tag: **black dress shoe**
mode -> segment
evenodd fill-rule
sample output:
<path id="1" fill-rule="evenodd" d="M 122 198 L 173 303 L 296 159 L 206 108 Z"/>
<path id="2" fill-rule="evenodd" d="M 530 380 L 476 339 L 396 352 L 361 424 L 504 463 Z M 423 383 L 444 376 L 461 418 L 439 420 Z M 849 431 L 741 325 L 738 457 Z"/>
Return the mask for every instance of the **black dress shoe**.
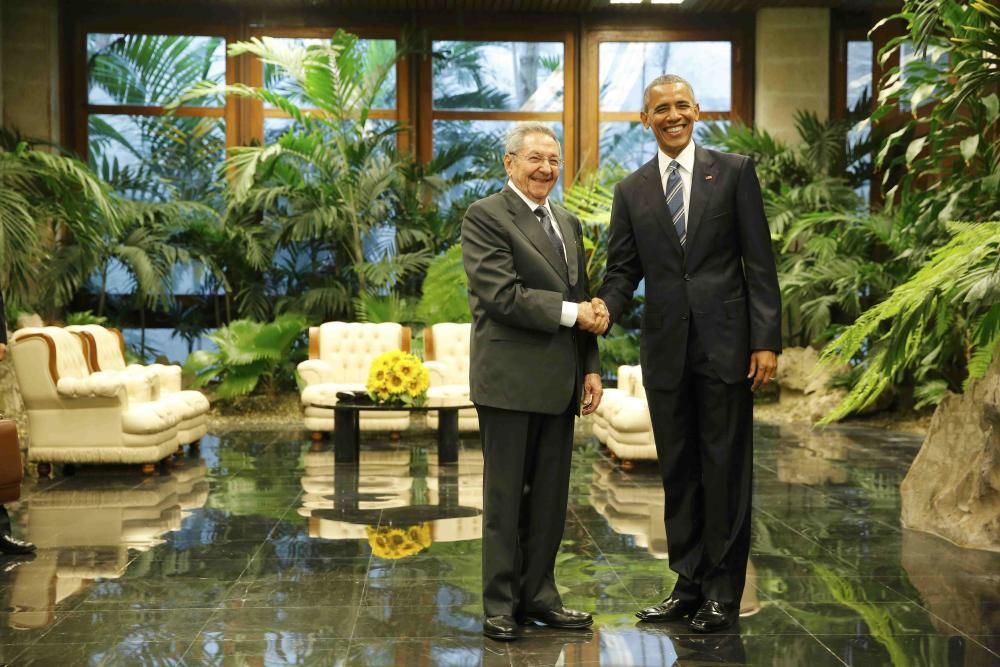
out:
<path id="1" fill-rule="evenodd" d="M 634 614 L 644 622 L 668 622 L 675 621 L 685 618 L 698 610 L 700 606 L 700 602 L 696 600 L 683 600 L 671 595 L 661 603 L 640 610 Z"/>
<path id="2" fill-rule="evenodd" d="M 707 600 L 698 610 L 690 622 L 691 629 L 700 632 L 714 632 L 725 628 L 731 625 L 735 619 L 736 613 L 725 605 L 717 601 L 711 600 Z"/>
<path id="3" fill-rule="evenodd" d="M 19 540 L 8 534 L 0 534 L 0 552 L 7 554 L 26 554 L 33 553 L 36 549 L 35 545 L 31 543 Z"/>
<path id="4" fill-rule="evenodd" d="M 483 634 L 487 637 L 497 640 L 505 641 L 509 641 L 517 638 L 516 632 L 517 624 L 512 616 L 504 615 L 486 618 L 483 624 Z"/>
<path id="5" fill-rule="evenodd" d="M 590 626 L 593 622 L 592 614 L 562 607 L 560 609 L 526 613 L 522 619 L 528 622 L 539 623 L 552 628 L 571 629 L 585 628 Z"/>

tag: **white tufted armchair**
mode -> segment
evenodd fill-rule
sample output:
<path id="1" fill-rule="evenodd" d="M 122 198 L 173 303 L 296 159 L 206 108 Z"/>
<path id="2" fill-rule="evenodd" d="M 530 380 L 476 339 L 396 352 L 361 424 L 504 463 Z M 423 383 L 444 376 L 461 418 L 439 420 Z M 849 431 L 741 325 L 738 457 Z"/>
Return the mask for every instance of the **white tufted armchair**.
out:
<path id="1" fill-rule="evenodd" d="M 656 460 L 657 456 L 647 401 L 642 381 L 642 375 L 640 366 L 619 366 L 618 389 L 607 389 L 595 416 L 593 429 L 596 437 L 607 446 L 614 456 L 623 461 L 626 468 L 630 468 L 634 461 L 643 460 Z"/>
<path id="2" fill-rule="evenodd" d="M 469 380 L 471 324 L 466 323 L 439 323 L 424 329 L 424 349 L 425 365 L 431 374 L 431 386 L 428 392 L 428 403 L 432 405 L 465 404 L 469 403 L 470 391 Z M 459 410 L 459 431 L 479 431 L 478 414 L 474 407 Z M 430 411 L 427 416 L 427 425 L 435 430 L 438 426 L 438 412 Z"/>
<path id="3" fill-rule="evenodd" d="M 127 365 L 124 356 L 124 339 L 120 331 L 97 325 L 73 325 L 65 328 L 78 337 L 92 372 L 118 373 L 131 388 L 143 381 L 149 385 L 147 398 L 133 390 L 129 393 L 130 400 L 161 400 L 171 405 L 179 416 L 178 429 L 178 441 L 181 446 L 196 443 L 207 432 L 207 421 L 210 404 L 207 398 L 198 390 L 181 390 L 181 366 L 159 364 L 143 365 L 135 364 Z"/>
<path id="4" fill-rule="evenodd" d="M 29 426 L 28 459 L 39 463 L 40 473 L 47 474 L 49 462 L 84 463 L 144 463 L 148 472 L 152 472 L 152 464 L 172 454 L 178 448 L 177 431 L 179 416 L 169 403 L 158 400 L 135 401 L 130 399 L 127 379 L 120 374 L 104 372 L 91 373 L 76 336 L 59 327 L 22 328 L 13 334 L 10 350 L 18 383 L 25 405 Z"/>
<path id="5" fill-rule="evenodd" d="M 372 361 L 380 354 L 393 350 L 410 351 L 410 329 L 397 323 L 362 323 L 328 322 L 318 327 L 309 327 L 309 359 L 298 364 L 298 372 L 306 386 L 301 393 L 306 428 L 312 431 L 315 439 L 324 431 L 332 431 L 334 424 L 334 406 L 337 402 L 336 393 L 343 391 L 364 392 Z M 406 411 L 365 411 L 360 414 L 361 430 L 398 432 L 408 429 L 410 424 L 410 413 Z"/>

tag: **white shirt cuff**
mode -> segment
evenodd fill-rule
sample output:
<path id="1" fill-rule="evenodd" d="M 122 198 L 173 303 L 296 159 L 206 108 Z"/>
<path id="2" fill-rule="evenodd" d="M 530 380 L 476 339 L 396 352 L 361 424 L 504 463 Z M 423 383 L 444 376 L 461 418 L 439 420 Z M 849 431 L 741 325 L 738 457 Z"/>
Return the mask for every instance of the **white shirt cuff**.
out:
<path id="1" fill-rule="evenodd" d="M 562 311 L 560 319 L 560 326 L 571 327 L 575 326 L 578 316 L 579 303 L 564 301 L 562 304 Z"/>

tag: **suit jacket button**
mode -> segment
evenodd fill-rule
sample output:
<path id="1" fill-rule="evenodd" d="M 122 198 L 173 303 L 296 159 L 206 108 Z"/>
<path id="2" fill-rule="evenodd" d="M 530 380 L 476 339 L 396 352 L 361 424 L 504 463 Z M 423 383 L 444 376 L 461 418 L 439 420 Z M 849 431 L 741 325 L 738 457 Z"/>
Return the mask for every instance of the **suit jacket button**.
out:
<path id="1" fill-rule="evenodd" d="M 682 320 L 688 320 L 689 318 L 688 314 L 682 314 L 681 317 Z"/>
<path id="2" fill-rule="evenodd" d="M 688 274 L 684 274 L 683 279 L 686 281 L 690 281 L 690 275 Z"/>

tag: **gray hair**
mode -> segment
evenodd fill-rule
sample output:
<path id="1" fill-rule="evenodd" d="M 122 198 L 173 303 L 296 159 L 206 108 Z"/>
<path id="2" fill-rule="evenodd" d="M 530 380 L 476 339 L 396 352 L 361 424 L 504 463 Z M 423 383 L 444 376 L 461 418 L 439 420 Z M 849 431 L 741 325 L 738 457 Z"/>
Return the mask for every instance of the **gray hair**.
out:
<path id="1" fill-rule="evenodd" d="M 690 93 L 692 102 L 696 103 L 695 93 L 691 84 L 681 76 L 672 74 L 667 74 L 654 78 L 646 87 L 643 94 L 643 111 L 648 113 L 648 108 L 652 89 L 659 86 L 664 85 L 680 84 L 686 87 Z"/>
<path id="2" fill-rule="evenodd" d="M 504 146 L 505 154 L 515 154 L 519 152 L 523 145 L 527 135 L 532 134 L 543 134 L 553 139 L 559 147 L 560 155 L 561 153 L 561 146 L 558 138 L 551 126 L 545 123 L 537 121 L 518 122 L 510 128 L 505 135 Z"/>

